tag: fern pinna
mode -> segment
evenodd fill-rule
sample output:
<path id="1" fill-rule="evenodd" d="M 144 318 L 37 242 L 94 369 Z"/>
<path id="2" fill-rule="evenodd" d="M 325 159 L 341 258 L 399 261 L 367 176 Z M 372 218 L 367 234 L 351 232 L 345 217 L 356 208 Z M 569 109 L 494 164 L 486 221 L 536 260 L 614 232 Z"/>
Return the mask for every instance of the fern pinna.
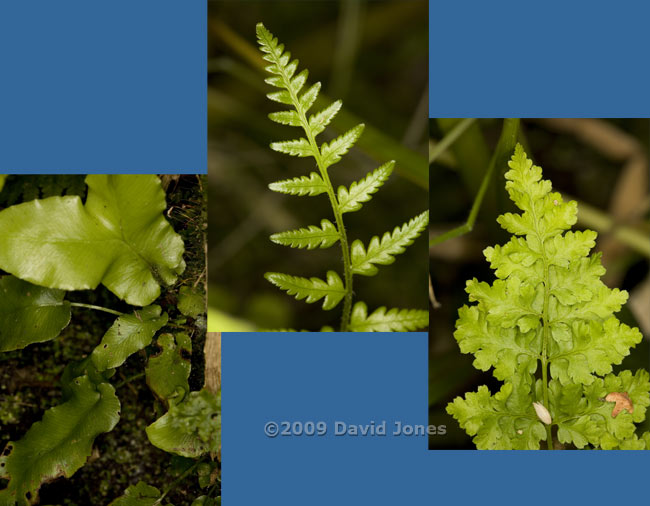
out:
<path id="1" fill-rule="evenodd" d="M 265 273 L 266 279 L 298 300 L 305 299 L 309 304 L 323 299 L 323 310 L 332 310 L 343 300 L 343 310 L 340 331 L 408 331 L 426 327 L 428 323 L 428 312 L 424 310 L 379 308 L 369 314 L 365 302 L 356 302 L 353 307 L 353 275 L 374 276 L 377 272 L 377 265 L 389 265 L 418 237 L 428 224 L 428 210 L 380 237 L 373 237 L 367 247 L 358 239 L 350 245 L 343 219 L 345 213 L 358 211 L 378 190 L 392 173 L 395 163 L 391 161 L 382 165 L 348 188 L 340 186 L 336 192 L 327 170 L 348 152 L 363 132 L 364 125 L 360 124 L 327 143 L 318 144 L 316 138 L 330 123 L 342 106 L 342 102 L 338 100 L 319 112 L 307 116 L 320 91 L 320 82 L 315 83 L 303 91 L 308 75 L 307 69 L 296 74 L 298 64 L 271 33 L 260 22 L 256 29 L 259 46 L 265 60 L 270 63 L 265 69 L 273 75 L 264 81 L 280 90 L 266 95 L 270 99 L 293 108 L 269 114 L 270 119 L 278 123 L 303 128 L 305 136 L 298 139 L 271 143 L 271 149 L 297 157 L 313 157 L 319 172 L 269 184 L 270 190 L 297 196 L 312 196 L 327 194 L 334 216 L 334 222 L 324 218 L 319 224 L 271 235 L 273 243 L 296 248 L 328 248 L 340 241 L 344 271 L 343 278 L 335 271 L 328 271 L 324 280 L 317 277 L 306 278 L 275 272 Z"/>
<path id="2" fill-rule="evenodd" d="M 604 273 L 600 253 L 588 254 L 595 243 L 596 233 L 590 230 L 571 232 L 571 227 L 577 222 L 577 202 L 564 202 L 559 193 L 552 192 L 550 181 L 542 180 L 542 171 L 529 160 L 521 145 L 517 145 L 506 175 L 506 189 L 522 214 L 505 213 L 496 221 L 515 237 L 504 245 L 485 248 L 484 253 L 498 279 L 491 285 L 474 279 L 466 283 L 469 300 L 478 304 L 461 307 L 454 335 L 462 352 L 475 354 L 474 366 L 484 372 L 492 368 L 494 376 L 505 383 L 494 396 L 485 385 L 449 404 L 446 409 L 472 437 L 478 449 L 539 449 L 542 440 L 550 450 L 556 446 L 581 448 L 622 449 L 650 449 L 650 433 L 636 434 L 636 423 L 643 422 L 650 399 L 649 373 L 645 370 L 612 372 L 612 366 L 619 363 L 643 337 L 638 329 L 627 326 L 613 316 L 627 300 L 628 292 L 609 288 L 599 279 Z"/>

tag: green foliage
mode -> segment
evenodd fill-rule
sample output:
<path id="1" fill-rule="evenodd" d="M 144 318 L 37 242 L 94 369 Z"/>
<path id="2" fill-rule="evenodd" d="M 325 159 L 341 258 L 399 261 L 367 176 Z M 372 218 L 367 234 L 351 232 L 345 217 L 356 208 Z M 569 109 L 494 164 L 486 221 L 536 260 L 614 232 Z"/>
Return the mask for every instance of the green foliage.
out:
<path id="1" fill-rule="evenodd" d="M 0 268 L 20 278 L 45 287 L 67 290 L 93 289 L 101 283 L 129 304 L 143 306 L 150 304 L 160 295 L 159 283 L 172 284 L 184 269 L 183 242 L 162 215 L 165 205 L 165 197 L 158 178 L 154 175 L 89 175 L 86 179 L 89 194 L 84 205 L 78 196 L 55 197 L 27 202 L 10 207 L 0 212 Z"/>
<path id="2" fill-rule="evenodd" d="M 187 286 L 182 286 L 179 291 L 178 302 L 178 309 L 183 315 L 195 318 L 201 314 L 205 313 L 205 301 L 202 295 L 198 293 L 192 288 Z"/>
<path id="3" fill-rule="evenodd" d="M 627 301 L 627 292 L 609 288 L 599 279 L 604 273 L 599 253 L 588 255 L 597 235 L 591 231 L 568 231 L 577 220 L 577 205 L 573 201 L 565 203 L 559 193 L 552 192 L 550 181 L 542 180 L 541 168 L 533 165 L 518 144 L 506 174 L 506 190 L 522 213 L 507 213 L 497 218 L 500 225 L 516 236 L 503 246 L 487 247 L 484 253 L 498 279 L 491 285 L 474 279 L 467 282 L 466 290 L 473 305 L 461 307 L 454 335 L 462 352 L 475 354 L 474 367 L 484 371 L 492 369 L 495 377 L 505 383 L 493 396 L 485 386 L 449 404 L 447 410 L 473 438 L 478 449 L 539 449 L 541 440 L 553 449 L 553 429 L 557 426 L 556 441 L 579 448 L 626 449 L 645 449 L 650 436 L 635 434 L 635 423 L 643 422 L 649 401 L 650 384 L 647 371 L 612 373 L 612 366 L 617 365 L 642 338 L 640 331 L 623 324 L 613 315 Z M 617 412 L 613 399 L 626 396 L 632 404 Z M 538 402 L 552 423 L 546 424 L 532 404 Z"/>
<path id="4" fill-rule="evenodd" d="M 221 397 L 220 393 L 216 396 L 206 389 L 196 392 L 191 392 L 181 403 L 171 403 L 169 411 L 146 429 L 147 434 L 152 444 L 166 451 L 186 457 L 195 458 L 210 452 L 216 454 L 219 450 L 221 442 Z"/>
<path id="5" fill-rule="evenodd" d="M 190 359 L 192 347 L 190 337 L 184 333 L 171 334 L 165 333 L 158 337 L 157 344 L 161 351 L 156 355 L 150 356 L 145 370 L 147 383 L 156 396 L 167 404 L 172 401 L 181 402 L 189 390 L 188 380 L 191 368 Z"/>
<path id="6" fill-rule="evenodd" d="M 118 421 L 120 405 L 112 386 L 107 383 L 94 384 L 87 376 L 80 376 L 73 380 L 71 386 L 72 397 L 62 404 L 48 410 L 41 421 L 34 424 L 21 441 L 8 443 L 0 459 L 0 477 L 10 478 L 8 487 L 0 491 L 0 504 L 17 504 L 22 505 L 33 504 L 38 501 L 38 490 L 41 484 L 61 476 L 69 477 L 84 464 L 91 451 L 94 438 L 101 433 L 111 431 Z"/>
<path id="7" fill-rule="evenodd" d="M 69 363 L 61 375 L 62 403 L 46 411 L 41 422 L 35 423 L 20 441 L 8 443 L 0 459 L 0 478 L 9 479 L 6 488 L 0 490 L 0 505 L 37 503 L 40 485 L 61 477 L 69 477 L 83 465 L 91 453 L 93 442 L 98 435 L 113 430 L 120 417 L 120 403 L 110 382 L 116 371 L 133 353 L 145 351 L 157 332 L 168 324 L 168 317 L 159 305 L 145 305 L 160 295 L 160 284 L 172 284 L 184 267 L 184 242 L 164 218 L 165 195 L 156 176 L 87 176 L 88 196 L 83 206 L 79 197 L 52 197 L 16 205 L 0 212 L 0 267 L 25 278 L 19 279 L 11 275 L 0 277 L 0 351 L 13 350 L 56 338 L 71 321 L 71 308 L 94 309 L 118 316 L 93 351 L 82 360 Z M 163 334 L 158 340 L 160 353 L 151 357 L 145 372 L 152 391 L 165 405 L 174 406 L 187 398 L 189 391 L 191 340 L 188 334 L 180 332 L 175 335 Z M 186 430 L 194 439 L 191 443 L 206 450 L 191 454 L 199 458 L 213 448 L 204 432 L 207 408 L 220 410 L 220 404 L 202 395 L 168 417 L 171 427 L 180 435 L 179 425 L 194 425 L 195 431 Z M 90 304 L 66 301 L 66 290 L 94 287 L 100 282 L 137 308 L 130 314 Z M 153 487 L 140 483 L 129 488 L 114 504 L 152 504 L 161 496 Z M 179 309 L 190 316 L 205 311 L 201 295 L 187 289 L 180 292 Z"/>
<path id="8" fill-rule="evenodd" d="M 125 315 L 118 317 L 106 333 L 98 347 L 92 352 L 91 357 L 94 364 L 99 371 L 117 367 L 123 364 L 129 356 L 150 344 L 155 333 L 167 323 L 168 318 L 166 313 L 161 315 L 161 306 L 153 305 L 134 311 L 134 315 Z"/>
<path id="9" fill-rule="evenodd" d="M 11 276 L 0 277 L 0 291 L 2 303 L 0 305 L 0 352 L 24 348 L 29 344 L 47 341 L 55 338 L 70 321 L 71 312 L 69 303 L 63 300 L 65 295 L 65 291 L 39 287 Z"/>
<path id="10" fill-rule="evenodd" d="M 3 190 L 6 178 L 7 178 L 7 175 L 0 175 L 0 192 Z"/>
<path id="11" fill-rule="evenodd" d="M 109 506 L 154 506 L 158 501 L 162 493 L 155 487 L 149 485 L 144 482 L 140 481 L 135 485 L 129 486 L 123 495 L 110 503 Z"/>
<path id="12" fill-rule="evenodd" d="M 323 310 L 331 310 L 343 301 L 340 330 L 374 331 L 413 330 L 426 327 L 428 323 L 428 312 L 423 310 L 379 309 L 372 313 L 370 321 L 362 313 L 360 303 L 355 306 L 356 327 L 352 308 L 354 275 L 374 276 L 378 271 L 377 265 L 390 265 L 423 231 L 428 223 L 428 212 L 422 213 L 391 233 L 386 232 L 381 239 L 373 236 L 367 248 L 357 239 L 350 245 L 343 220 L 343 214 L 360 210 L 386 181 L 394 169 L 395 161 L 389 161 L 348 187 L 340 186 L 336 192 L 330 180 L 328 169 L 339 161 L 354 145 L 365 128 L 361 123 L 328 142 L 317 144 L 316 137 L 323 132 L 342 107 L 342 103 L 339 99 L 321 111 L 308 114 L 319 93 L 321 84 L 317 82 L 305 90 L 308 73 L 307 69 L 297 73 L 298 63 L 260 22 L 256 29 L 258 42 L 264 59 L 270 64 L 265 68 L 272 76 L 265 79 L 266 83 L 280 90 L 266 95 L 272 101 L 291 106 L 291 109 L 270 113 L 269 118 L 277 123 L 302 128 L 305 137 L 271 143 L 270 149 L 293 156 L 313 158 L 318 170 L 308 175 L 269 184 L 271 190 L 295 196 L 312 196 L 327 194 L 335 220 L 322 219 L 320 224 L 274 234 L 270 237 L 274 243 L 295 248 L 328 248 L 340 242 L 343 260 L 343 277 L 331 270 L 327 272 L 326 281 L 316 277 L 307 278 L 272 272 L 265 274 L 266 279 L 297 299 L 312 303 L 324 298 Z"/>

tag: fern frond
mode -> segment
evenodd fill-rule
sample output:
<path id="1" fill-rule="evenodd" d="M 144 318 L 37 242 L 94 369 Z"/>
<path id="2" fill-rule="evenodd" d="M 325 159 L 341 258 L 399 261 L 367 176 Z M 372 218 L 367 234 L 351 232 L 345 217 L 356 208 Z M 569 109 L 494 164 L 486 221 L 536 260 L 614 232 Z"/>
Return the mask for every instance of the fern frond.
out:
<path id="1" fill-rule="evenodd" d="M 296 140 L 273 142 L 270 146 L 273 150 L 294 156 L 303 157 L 313 156 L 314 152 L 308 140 L 304 138 Z"/>
<path id="2" fill-rule="evenodd" d="M 294 295 L 297 300 L 306 299 L 306 303 L 312 303 L 324 298 L 323 305 L 323 310 L 331 310 L 338 304 L 345 295 L 346 291 L 340 276 L 334 271 L 328 271 L 326 281 L 316 277 L 308 278 L 293 276 L 281 273 L 270 272 L 265 274 L 265 278 L 270 282 L 279 288 L 286 291 L 290 295 Z"/>
<path id="3" fill-rule="evenodd" d="M 303 94 L 300 98 L 299 101 L 300 106 L 305 113 L 311 108 L 317 97 L 320 91 L 321 86 L 321 82 L 316 82 L 306 91 Z"/>
<path id="4" fill-rule="evenodd" d="M 352 311 L 350 326 L 350 331 L 357 332 L 388 332 L 395 331 L 397 332 L 410 331 L 428 327 L 429 317 L 428 311 L 424 310 L 408 309 L 401 309 L 393 308 L 388 310 L 383 306 L 377 309 L 369 315 L 366 304 L 362 302 L 357 302 Z"/>
<path id="5" fill-rule="evenodd" d="M 270 113 L 268 116 L 270 119 L 278 123 L 291 126 L 301 126 L 301 121 L 296 111 L 294 110 L 288 110 L 286 111 L 282 111 Z"/>
<path id="6" fill-rule="evenodd" d="M 311 249 L 332 247 L 339 239 L 339 233 L 335 226 L 328 219 L 322 219 L 320 228 L 314 225 L 305 228 L 277 233 L 270 236 L 271 241 L 277 244 L 298 248 L 304 248 Z"/>
<path id="7" fill-rule="evenodd" d="M 385 265 L 392 264 L 395 260 L 394 256 L 403 253 L 406 247 L 413 243 L 414 239 L 424 230 L 428 223 L 429 212 L 425 211 L 412 219 L 401 227 L 396 227 L 392 233 L 386 232 L 383 236 L 381 240 L 376 236 L 372 238 L 366 250 L 362 242 L 358 239 L 354 241 L 351 247 L 351 251 L 352 271 L 356 274 L 371 276 L 376 274 L 378 270 L 374 264 Z"/>
<path id="8" fill-rule="evenodd" d="M 358 139 L 363 131 L 365 124 L 359 124 L 333 140 L 329 143 L 323 143 L 320 149 L 321 153 L 321 160 L 324 167 L 326 168 L 338 162 L 344 154 L 346 154 Z"/>
<path id="9" fill-rule="evenodd" d="M 339 186 L 338 191 L 338 198 L 339 208 L 342 213 L 353 212 L 361 209 L 363 203 L 369 201 L 374 193 L 381 187 L 391 174 L 394 168 L 395 161 L 390 161 L 380 166 L 380 167 L 369 173 L 361 180 L 351 184 L 349 190 L 343 186 Z"/>
<path id="10" fill-rule="evenodd" d="M 303 176 L 280 181 L 269 184 L 269 188 L 274 191 L 292 195 L 303 196 L 315 196 L 327 192 L 327 186 L 321 177 L 321 176 L 314 172 L 313 172 L 308 176 Z"/>
<path id="11" fill-rule="evenodd" d="M 341 100 L 337 100 L 329 106 L 317 113 L 309 117 L 309 126 L 314 136 L 315 136 L 322 132 L 335 116 L 343 105 Z"/>

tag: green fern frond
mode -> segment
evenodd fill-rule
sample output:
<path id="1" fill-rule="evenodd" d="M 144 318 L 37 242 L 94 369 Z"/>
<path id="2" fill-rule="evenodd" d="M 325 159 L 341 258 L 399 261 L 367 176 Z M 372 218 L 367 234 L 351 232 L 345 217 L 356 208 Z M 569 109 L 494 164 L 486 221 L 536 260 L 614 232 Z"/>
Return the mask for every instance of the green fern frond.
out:
<path id="1" fill-rule="evenodd" d="M 352 246 L 351 252 L 352 264 L 352 271 L 356 274 L 371 276 L 376 274 L 378 270 L 375 264 L 384 265 L 392 264 L 395 260 L 394 256 L 403 253 L 408 245 L 412 244 L 415 238 L 425 229 L 428 224 L 429 212 L 425 211 L 400 227 L 396 227 L 392 233 L 386 232 L 383 236 L 381 240 L 376 236 L 372 238 L 368 246 L 367 251 L 361 240 L 355 240 Z"/>
<path id="2" fill-rule="evenodd" d="M 352 212 L 361 209 L 363 203 L 368 202 L 389 177 L 394 169 L 395 161 L 390 161 L 369 173 L 361 180 L 351 184 L 349 190 L 343 186 L 339 186 L 337 195 L 341 213 Z"/>
<path id="3" fill-rule="evenodd" d="M 366 304 L 362 302 L 357 302 L 352 311 L 350 330 L 356 332 L 388 332 L 395 331 L 400 332 L 407 331 L 411 331 L 427 327 L 429 318 L 429 314 L 427 310 L 405 309 L 399 309 L 395 308 L 388 310 L 383 306 L 375 310 L 369 316 Z"/>
<path id="4" fill-rule="evenodd" d="M 331 310 L 340 302 L 345 295 L 346 291 L 340 276 L 334 271 L 328 271 L 326 281 L 316 277 L 308 278 L 293 276 L 281 273 L 270 272 L 265 274 L 265 278 L 279 288 L 286 291 L 290 295 L 294 295 L 297 300 L 306 299 L 306 303 L 312 303 L 324 298 L 323 305 L 323 310 Z"/>
<path id="5" fill-rule="evenodd" d="M 297 139 L 273 142 L 270 146 L 275 151 L 298 157 L 313 157 L 319 172 L 269 184 L 271 190 L 293 195 L 304 196 L 327 194 L 335 220 L 322 219 L 320 227 L 314 225 L 271 235 L 271 240 L 277 244 L 306 249 L 327 248 L 340 241 L 343 264 L 343 276 L 328 270 L 326 281 L 316 277 L 306 278 L 277 273 L 266 273 L 266 279 L 289 294 L 310 303 L 323 299 L 323 309 L 331 309 L 344 299 L 341 326 L 342 331 L 351 330 L 351 324 L 354 274 L 372 275 L 378 271 L 374 264 L 388 264 L 394 262 L 394 256 L 404 251 L 423 230 L 428 220 L 427 212 L 381 239 L 373 238 L 367 252 L 360 241 L 355 241 L 351 249 L 342 214 L 359 210 L 364 202 L 368 202 L 391 174 L 395 165 L 394 161 L 384 164 L 347 188 L 341 185 L 335 192 L 327 169 L 339 161 L 354 145 L 364 130 L 364 125 L 360 124 L 328 142 L 319 145 L 316 140 L 342 108 L 340 99 L 319 111 L 308 115 L 318 96 L 321 86 L 318 82 L 306 87 L 308 70 L 298 71 L 298 60 L 293 60 L 282 44 L 260 23 L 256 28 L 258 41 L 264 58 L 269 64 L 265 69 L 273 75 L 264 80 L 270 85 L 280 89 L 267 94 L 268 99 L 291 106 L 290 110 L 274 112 L 268 115 L 272 121 L 285 125 L 300 127 L 305 135 Z M 376 329 L 401 330 L 419 328 L 408 320 L 427 326 L 420 313 L 407 310 L 392 310 L 386 313 L 388 320 L 397 318 L 396 323 L 379 322 L 386 309 L 380 307 L 365 324 L 369 331 Z M 324 327 L 321 331 L 331 331 L 332 327 Z"/>
<path id="6" fill-rule="evenodd" d="M 335 226 L 327 219 L 322 219 L 320 228 L 312 224 L 307 228 L 302 228 L 295 230 L 277 233 L 270 236 L 271 241 L 277 244 L 298 248 L 316 249 L 317 248 L 328 248 L 335 244 L 339 239 L 339 233 Z"/>
<path id="7" fill-rule="evenodd" d="M 317 173 L 313 172 L 308 176 L 303 176 L 276 182 L 269 184 L 269 188 L 274 191 L 292 195 L 303 196 L 316 196 L 327 192 L 327 186 L 321 177 Z"/>
<path id="8" fill-rule="evenodd" d="M 321 147 L 322 164 L 326 168 L 340 161 L 341 157 L 347 153 L 358 139 L 362 133 L 365 126 L 364 124 L 359 124 L 333 140 L 329 143 L 323 143 Z"/>

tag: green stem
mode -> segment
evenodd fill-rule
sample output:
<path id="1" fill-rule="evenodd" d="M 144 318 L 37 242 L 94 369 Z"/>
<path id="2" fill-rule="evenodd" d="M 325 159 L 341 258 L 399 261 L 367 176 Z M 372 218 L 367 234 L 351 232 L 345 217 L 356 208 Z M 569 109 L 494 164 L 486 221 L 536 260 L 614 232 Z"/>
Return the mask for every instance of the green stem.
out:
<path id="1" fill-rule="evenodd" d="M 548 390 L 548 354 L 549 332 L 548 310 L 550 295 L 550 287 L 549 266 L 544 247 L 544 238 L 539 232 L 538 226 L 539 220 L 536 213 L 532 196 L 529 193 L 530 211 L 533 216 L 533 222 L 535 225 L 535 232 L 540 245 L 544 267 L 544 297 L 542 315 L 542 351 L 541 355 L 542 371 L 542 382 L 543 404 L 550 414 L 550 408 Z M 547 436 L 547 450 L 554 450 L 551 425 L 544 424 Z"/>
<path id="2" fill-rule="evenodd" d="M 153 503 L 154 505 L 161 504 L 162 500 L 184 479 L 202 462 L 198 461 L 185 471 L 181 476 L 171 483 L 169 487 L 164 491 L 160 498 L 159 498 Z"/>
<path id="3" fill-rule="evenodd" d="M 115 389 L 117 389 L 125 385 L 126 384 L 146 375 L 146 372 L 141 372 L 130 377 L 115 385 Z"/>
<path id="4" fill-rule="evenodd" d="M 429 248 L 453 238 L 463 235 L 472 231 L 475 222 L 486 192 L 493 175 L 495 167 L 503 165 L 512 153 L 516 145 L 519 128 L 519 119 L 505 118 L 500 138 L 487 170 L 482 181 L 473 203 L 466 223 L 429 240 Z"/>
<path id="5" fill-rule="evenodd" d="M 76 307 L 80 307 L 90 309 L 106 312 L 112 314 L 119 316 L 123 316 L 124 313 L 122 313 L 118 311 L 103 307 L 95 305 L 88 304 L 82 303 L 70 302 L 70 306 Z"/>
<path id="6" fill-rule="evenodd" d="M 430 150 L 429 155 L 429 164 L 431 164 L 455 142 L 476 120 L 476 118 L 466 118 L 454 126 L 444 137 L 441 141 Z"/>

